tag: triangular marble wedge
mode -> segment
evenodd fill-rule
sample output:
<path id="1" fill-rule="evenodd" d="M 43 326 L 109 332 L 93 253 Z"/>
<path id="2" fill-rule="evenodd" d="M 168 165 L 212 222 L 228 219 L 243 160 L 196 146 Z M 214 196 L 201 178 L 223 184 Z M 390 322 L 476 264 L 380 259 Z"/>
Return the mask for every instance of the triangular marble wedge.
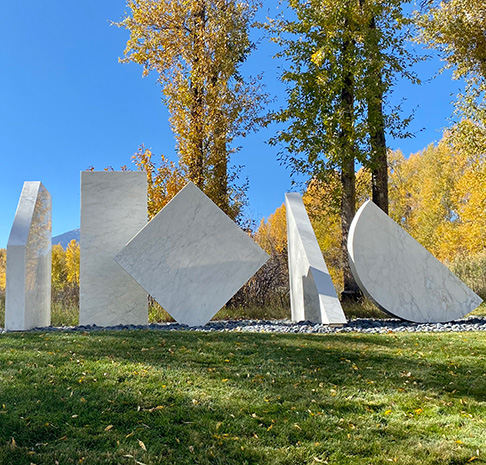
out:
<path id="1" fill-rule="evenodd" d="M 483 301 L 445 266 L 371 201 L 367 201 L 358 211 L 351 225 L 348 240 L 349 259 L 352 272 L 361 290 L 385 312 L 405 320 L 421 323 L 428 322 L 448 322 L 462 317 L 474 310 Z"/>
<path id="2" fill-rule="evenodd" d="M 51 317 L 51 196 L 41 182 L 35 181 L 29 181 L 24 183 L 8 242 L 7 249 L 5 330 L 26 330 L 37 327 L 50 326 Z"/>
<path id="3" fill-rule="evenodd" d="M 293 321 L 308 321 L 333 325 L 342 325 L 347 322 L 317 241 L 300 194 L 296 193 L 287 193 L 285 197 L 287 225 L 291 307 Z"/>
<path id="4" fill-rule="evenodd" d="M 238 290 L 268 259 L 268 255 L 197 187 L 193 183 L 189 183 L 113 258 L 179 323 L 195 326 L 206 324 L 217 312 Z"/>

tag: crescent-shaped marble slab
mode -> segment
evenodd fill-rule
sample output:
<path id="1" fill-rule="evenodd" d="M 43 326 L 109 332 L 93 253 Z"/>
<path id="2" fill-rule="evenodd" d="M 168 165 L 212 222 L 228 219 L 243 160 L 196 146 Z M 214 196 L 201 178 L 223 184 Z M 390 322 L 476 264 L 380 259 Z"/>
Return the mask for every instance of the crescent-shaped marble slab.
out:
<path id="1" fill-rule="evenodd" d="M 348 240 L 348 251 L 351 270 L 363 293 L 388 314 L 406 320 L 419 323 L 432 322 L 448 322 L 462 317 L 474 310 L 483 301 L 471 289 L 371 201 L 367 201 L 358 211 L 351 225 Z"/>

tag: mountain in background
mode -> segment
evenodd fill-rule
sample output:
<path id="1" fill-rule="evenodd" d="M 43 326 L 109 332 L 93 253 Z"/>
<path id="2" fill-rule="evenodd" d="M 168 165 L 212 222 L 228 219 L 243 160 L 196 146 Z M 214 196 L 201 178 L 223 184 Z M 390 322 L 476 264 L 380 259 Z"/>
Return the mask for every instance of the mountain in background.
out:
<path id="1" fill-rule="evenodd" d="M 80 229 L 76 229 L 69 231 L 60 235 L 56 236 L 52 238 L 52 245 L 60 244 L 64 249 L 66 249 L 69 243 L 74 239 L 79 243 L 80 239 Z"/>

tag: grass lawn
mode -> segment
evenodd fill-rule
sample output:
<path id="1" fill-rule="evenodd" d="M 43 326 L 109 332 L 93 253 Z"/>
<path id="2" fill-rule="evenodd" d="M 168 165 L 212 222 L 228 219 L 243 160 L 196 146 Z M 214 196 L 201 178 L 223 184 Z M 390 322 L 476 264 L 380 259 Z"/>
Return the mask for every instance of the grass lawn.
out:
<path id="1" fill-rule="evenodd" d="M 82 333 L 9 333 L 0 335 L 0 464 L 16 465 L 47 464 L 263 464 L 451 464 L 486 463 L 486 338 L 484 333 L 396 334 L 368 335 L 358 334 L 305 335 L 177 332 L 123 331 Z"/>

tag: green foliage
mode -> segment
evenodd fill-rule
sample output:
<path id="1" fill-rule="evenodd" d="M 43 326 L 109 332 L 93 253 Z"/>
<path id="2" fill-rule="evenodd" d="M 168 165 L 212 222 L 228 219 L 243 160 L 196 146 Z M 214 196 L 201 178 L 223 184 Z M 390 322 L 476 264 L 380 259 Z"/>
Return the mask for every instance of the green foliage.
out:
<path id="1" fill-rule="evenodd" d="M 485 375 L 482 357 L 486 344 L 483 333 L 365 335 L 361 334 L 307 335 L 211 333 L 168 333 L 138 331 L 134 332 L 52 333 L 3 334 L 0 338 L 0 463 L 22 465 L 84 463 L 94 465 L 177 463 L 197 464 L 302 464 L 357 465 L 398 463 L 412 465 L 484 463 Z"/>
<path id="2" fill-rule="evenodd" d="M 410 68 L 418 60 L 409 50 L 407 43 L 409 21 L 402 13 L 402 4 L 409 3 L 403 0 L 375 1 L 306 1 L 292 0 L 288 3 L 297 19 L 291 20 L 280 18 L 270 21 L 266 26 L 282 49 L 280 54 L 289 64 L 281 79 L 288 84 L 287 108 L 275 114 L 273 118 L 288 125 L 271 142 L 283 144 L 285 152 L 284 157 L 294 170 L 321 179 L 335 169 L 341 169 L 343 157 L 355 156 L 360 162 L 366 162 L 370 147 L 371 126 L 376 126 L 378 115 L 369 113 L 368 105 L 372 97 L 385 96 L 384 105 L 398 74 L 418 83 L 418 80 Z M 400 108 L 388 109 L 385 127 L 395 135 L 408 136 L 404 130 L 409 120 L 400 118 Z M 352 112 L 348 113 L 343 104 L 343 92 L 348 87 L 352 91 Z M 341 137 L 346 134 L 346 145 L 354 150 L 353 154 L 343 153 Z"/>
<path id="3" fill-rule="evenodd" d="M 446 63 L 446 67 L 452 68 L 456 79 L 464 78 L 466 82 L 466 92 L 458 101 L 460 109 L 466 117 L 485 121 L 486 102 L 484 92 L 486 88 L 486 38 L 484 32 L 486 28 L 486 5 L 483 1 L 471 0 L 446 0 L 439 3 L 430 0 L 431 7 L 426 13 L 416 18 L 421 32 L 419 40 L 430 48 L 437 49 Z"/>
<path id="4" fill-rule="evenodd" d="M 416 21 L 420 29 L 420 35 L 418 39 L 428 47 L 438 50 L 447 67 L 452 69 L 454 79 L 465 80 L 465 87 L 464 92 L 459 94 L 456 103 L 456 111 L 459 121 L 453 126 L 451 134 L 457 147 L 465 148 L 469 153 L 483 154 L 486 150 L 486 38 L 484 32 L 486 28 L 486 5 L 483 1 L 471 0 L 448 0 L 438 3 L 433 1 L 427 2 L 431 5 L 426 13 L 416 17 Z"/>

